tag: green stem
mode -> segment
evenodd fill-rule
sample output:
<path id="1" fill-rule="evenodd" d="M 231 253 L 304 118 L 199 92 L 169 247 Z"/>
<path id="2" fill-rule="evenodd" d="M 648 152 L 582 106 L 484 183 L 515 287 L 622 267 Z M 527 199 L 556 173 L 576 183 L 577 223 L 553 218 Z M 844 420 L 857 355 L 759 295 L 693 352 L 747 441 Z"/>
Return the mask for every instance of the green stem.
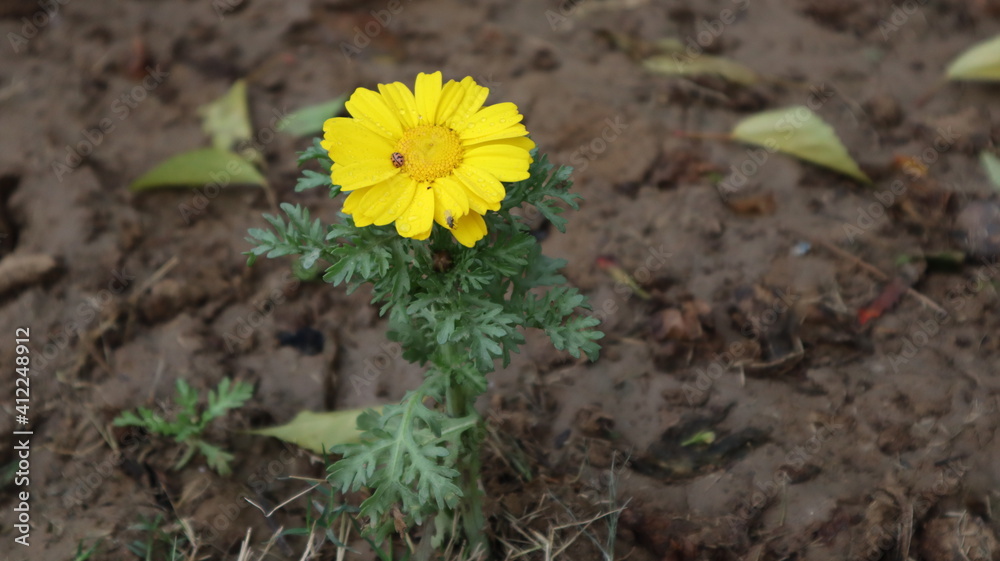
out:
<path id="1" fill-rule="evenodd" d="M 489 545 L 484 531 L 485 525 L 481 494 L 478 485 L 481 466 L 480 459 L 481 431 L 471 430 L 463 438 L 463 448 L 459 451 L 456 466 L 460 474 L 460 487 L 463 493 L 464 500 L 456 510 L 456 514 L 460 516 L 462 527 L 471 550 L 489 551 Z M 446 397 L 446 407 L 449 414 L 457 419 L 472 415 L 476 396 L 468 395 L 468 390 L 452 377 L 449 381 Z M 452 345 L 446 345 L 442 352 L 449 366 L 453 368 L 462 362 L 462 353 Z"/>

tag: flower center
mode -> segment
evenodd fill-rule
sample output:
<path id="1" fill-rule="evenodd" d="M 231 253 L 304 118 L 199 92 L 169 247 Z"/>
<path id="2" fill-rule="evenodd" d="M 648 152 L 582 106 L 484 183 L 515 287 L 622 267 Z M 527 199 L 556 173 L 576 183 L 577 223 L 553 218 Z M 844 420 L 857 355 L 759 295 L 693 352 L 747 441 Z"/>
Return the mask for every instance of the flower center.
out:
<path id="1" fill-rule="evenodd" d="M 430 182 L 449 175 L 462 163 L 462 144 L 458 134 L 450 128 L 436 125 L 421 125 L 405 131 L 402 137 L 396 146 L 396 152 L 402 156 L 402 170 L 417 182 Z"/>

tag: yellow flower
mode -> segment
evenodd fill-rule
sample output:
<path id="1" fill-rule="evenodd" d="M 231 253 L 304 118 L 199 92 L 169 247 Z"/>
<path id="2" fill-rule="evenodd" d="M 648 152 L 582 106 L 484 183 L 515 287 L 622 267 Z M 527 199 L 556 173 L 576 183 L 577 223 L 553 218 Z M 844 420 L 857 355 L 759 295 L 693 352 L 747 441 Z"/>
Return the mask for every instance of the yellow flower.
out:
<path id="1" fill-rule="evenodd" d="M 325 121 L 323 146 L 334 162 L 331 172 L 332 182 L 349 194 L 342 207 L 346 214 L 352 215 L 357 226 L 394 224 L 400 236 L 423 240 L 430 235 L 434 222 L 450 230 L 456 239 L 470 248 L 487 233 L 483 216 L 489 210 L 498 210 L 506 193 L 503 183 L 523 180 L 529 177 L 530 151 L 534 146 L 521 122 L 523 117 L 512 102 L 482 107 L 489 92 L 470 77 L 442 85 L 441 72 L 417 75 L 414 93 L 403 83 L 379 84 L 377 92 L 360 87 L 345 104 L 351 118 L 333 118 Z"/>

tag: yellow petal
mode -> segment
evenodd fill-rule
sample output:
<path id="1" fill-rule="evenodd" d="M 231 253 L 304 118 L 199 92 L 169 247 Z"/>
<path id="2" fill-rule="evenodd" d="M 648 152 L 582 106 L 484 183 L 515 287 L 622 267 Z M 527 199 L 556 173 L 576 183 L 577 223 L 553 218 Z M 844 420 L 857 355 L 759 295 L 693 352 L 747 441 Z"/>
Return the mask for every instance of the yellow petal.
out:
<path id="1" fill-rule="evenodd" d="M 446 176 L 435 181 L 433 188 L 436 206 L 444 206 L 446 210 L 452 210 L 453 216 L 457 217 L 465 214 L 469 211 L 470 205 L 468 195 L 468 190 L 462 182 L 452 176 Z"/>
<path id="2" fill-rule="evenodd" d="M 355 216 L 365 216 L 371 224 L 386 211 L 393 202 L 399 198 L 401 193 L 405 194 L 405 182 L 401 180 L 390 180 L 386 181 L 361 190 L 364 194 L 352 210 L 356 209 Z"/>
<path id="3" fill-rule="evenodd" d="M 479 168 L 463 162 L 461 166 L 455 170 L 454 175 L 464 183 L 471 193 L 481 198 L 489 205 L 496 204 L 503 200 L 506 194 L 503 184 L 491 174 Z"/>
<path id="4" fill-rule="evenodd" d="M 463 143 L 465 149 L 468 150 L 484 146 L 489 146 L 498 144 L 516 146 L 528 152 L 530 158 L 530 151 L 535 148 L 535 143 L 529 138 L 525 136 L 523 137 L 516 137 L 485 141 L 479 142 L 481 141 Z"/>
<path id="5" fill-rule="evenodd" d="M 464 214 L 456 207 L 452 203 L 448 201 L 443 202 L 435 187 L 435 194 L 434 221 L 444 227 L 451 229 L 457 219 L 461 218 Z M 449 217 L 451 221 L 449 225 Z"/>
<path id="6" fill-rule="evenodd" d="M 367 215 L 359 213 L 350 215 L 353 217 L 354 223 L 356 227 L 364 227 L 374 224 L 373 220 Z"/>
<path id="7" fill-rule="evenodd" d="M 359 88 L 344 105 L 356 121 L 370 130 L 395 142 L 401 137 L 403 131 L 398 114 L 391 109 L 382 95 L 364 88 Z"/>
<path id="8" fill-rule="evenodd" d="M 350 193 L 345 201 L 343 208 L 343 212 L 353 217 L 355 226 L 360 227 L 364 227 L 373 224 L 373 220 L 371 216 L 365 212 L 368 208 L 364 203 L 365 199 L 371 196 L 373 188 L 365 188 Z"/>
<path id="9" fill-rule="evenodd" d="M 401 236 L 413 238 L 423 234 L 432 228 L 434 209 L 434 195 L 432 191 L 423 185 L 416 185 L 410 205 L 395 221 L 397 231 Z"/>
<path id="10" fill-rule="evenodd" d="M 393 176 L 400 173 L 399 169 L 394 167 L 389 159 L 357 162 L 344 165 L 338 165 L 331 168 L 331 180 L 336 185 L 340 185 L 342 191 L 348 192 L 371 186 L 384 181 Z"/>
<path id="11" fill-rule="evenodd" d="M 413 94 L 407 86 L 399 82 L 395 82 L 388 84 L 379 84 L 378 88 L 387 104 L 393 111 L 397 120 L 402 122 L 404 130 L 417 126 L 418 122 L 418 115 L 417 108 Z"/>
<path id="12" fill-rule="evenodd" d="M 404 175 L 400 174 L 393 177 L 385 183 L 384 190 L 372 195 L 371 209 L 369 213 L 373 218 L 373 223 L 377 225 L 389 224 L 398 218 L 410 205 L 418 188 L 416 182 Z M 364 202 L 369 203 L 367 197 Z"/>
<path id="13" fill-rule="evenodd" d="M 501 206 L 501 202 L 489 203 L 469 191 L 466 192 L 469 200 L 469 205 L 470 211 L 483 214 L 490 210 L 499 210 Z"/>
<path id="14" fill-rule="evenodd" d="M 447 119 L 452 115 L 465 95 L 465 86 L 458 82 L 451 80 L 442 87 L 435 119 L 435 124 L 444 124 Z"/>
<path id="15" fill-rule="evenodd" d="M 360 204 L 369 191 L 368 189 L 360 189 L 349 194 L 343 204 L 342 210 L 345 214 L 352 215 L 358 212 Z"/>
<path id="16" fill-rule="evenodd" d="M 470 117 L 480 109 L 488 96 L 488 88 L 477 85 L 471 77 L 467 77 L 459 83 L 450 82 L 443 88 L 442 97 L 439 107 L 437 122 L 441 124 L 447 124 L 460 133 L 462 132 L 452 124 L 457 122 L 465 126 Z"/>
<path id="17" fill-rule="evenodd" d="M 513 145 L 496 143 L 465 150 L 464 164 L 488 172 L 499 180 L 507 182 L 524 180 L 529 177 L 528 168 L 531 162 L 531 157 L 524 149 Z"/>
<path id="18" fill-rule="evenodd" d="M 452 120 L 455 130 L 459 132 L 461 137 L 464 141 L 475 142 L 512 137 L 523 136 L 528 132 L 520 122 L 524 118 L 513 103 L 505 102 L 482 108 L 470 117 L 467 123 L 463 125 Z"/>
<path id="19" fill-rule="evenodd" d="M 438 106 L 442 95 L 442 73 L 439 71 L 429 74 L 422 73 L 418 74 L 415 85 L 415 94 L 418 117 L 420 124 L 427 125 L 434 125 L 438 123 L 436 122 Z"/>
<path id="20" fill-rule="evenodd" d="M 324 138 L 320 145 L 328 151 L 333 161 L 345 165 L 361 161 L 380 160 L 389 162 L 392 154 L 394 144 L 384 137 L 371 131 L 353 119 L 347 118 L 331 118 L 324 123 Z"/>
<path id="21" fill-rule="evenodd" d="M 483 217 L 478 214 L 471 213 L 457 220 L 452 233 L 458 242 L 467 247 L 473 247 L 477 241 L 483 238 L 487 232 L 487 228 Z"/>

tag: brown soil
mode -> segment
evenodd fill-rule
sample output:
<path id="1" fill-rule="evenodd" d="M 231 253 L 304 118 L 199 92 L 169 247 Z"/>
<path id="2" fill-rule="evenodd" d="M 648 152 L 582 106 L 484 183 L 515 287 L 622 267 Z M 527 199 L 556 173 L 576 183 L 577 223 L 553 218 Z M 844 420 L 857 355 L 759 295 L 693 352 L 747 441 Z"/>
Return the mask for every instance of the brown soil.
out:
<path id="1" fill-rule="evenodd" d="M 491 88 L 491 100 L 517 102 L 536 143 L 557 162 L 576 166 L 576 190 L 586 199 L 564 236 L 554 232 L 542 242 L 547 254 L 568 259 L 567 277 L 589 295 L 608 335 L 598 363 L 576 362 L 534 336 L 511 366 L 496 374 L 480 406 L 496 430 L 484 455 L 491 533 L 524 548 L 531 528 L 565 546 L 576 531 L 550 529 L 623 505 L 614 549 L 616 559 L 973 559 L 1000 559 L 993 507 L 1000 498 L 1000 343 L 997 312 L 996 195 L 979 166 L 978 154 L 999 138 L 997 85 L 938 83 L 948 62 L 967 46 L 1000 33 L 998 2 L 712 1 L 287 1 L 65 2 L 48 18 L 34 1 L 0 1 L 0 31 L 6 39 L 0 64 L 0 269 L 0 366 L 5 418 L 14 418 L 14 330 L 30 327 L 32 362 L 30 487 L 14 485 L 16 436 L 0 433 L 3 485 L 0 557 L 14 561 L 72 559 L 79 545 L 100 542 L 93 559 L 133 559 L 127 545 L 146 536 L 130 528 L 142 517 L 164 516 L 164 530 L 182 536 L 181 521 L 201 545 L 193 559 L 235 559 L 248 528 L 257 553 L 279 527 L 302 527 L 308 499 L 299 499 L 268 519 L 243 499 L 273 507 L 307 486 L 286 476 L 323 477 L 322 460 L 239 430 L 287 421 L 299 411 L 354 407 L 395 400 L 420 380 L 420 371 L 384 348 L 385 326 L 365 294 L 293 280 L 287 259 L 245 267 L 245 232 L 272 208 L 262 190 L 127 192 L 127 183 L 169 155 L 206 145 L 196 110 L 244 76 L 276 200 L 303 203 L 331 222 L 339 205 L 320 192 L 294 193 L 295 157 L 308 143 L 271 131 L 275 115 L 352 90 L 441 68 L 449 79 L 471 75 Z M 203 390 L 226 376 L 257 384 L 250 405 L 214 426 L 210 437 L 238 457 L 232 477 L 219 477 L 197 459 L 180 472 L 170 470 L 179 450 L 168 442 L 110 427 L 121 410 L 166 403 L 179 376 Z M 761 156 L 741 145 L 676 136 L 674 131 L 723 132 L 752 111 L 809 103 L 837 132 L 876 185 L 869 188 L 782 155 Z M 770 79 L 751 87 L 650 75 L 636 59 L 650 42 L 667 36 L 743 63 Z M 306 327 L 324 334 L 323 350 L 313 355 L 279 343 L 276 335 Z M 652 297 L 632 295 L 598 264 L 598 256 L 613 257 Z M 18 492 L 30 490 L 30 548 L 14 544 Z M 290 535 L 269 547 L 268 559 L 301 558 L 306 539 Z M 601 559 L 596 543 L 582 535 L 560 555 L 567 559 Z M 342 51 L 356 40 L 355 27 L 379 32 L 350 59 Z M 923 163 L 927 172 L 909 176 L 897 163 L 908 157 Z M 863 326 L 857 316 L 875 302 L 888 304 Z M 964 263 L 920 258 L 964 250 Z M 587 528 L 604 545 L 606 518 Z M 390 4 L 400 10 L 383 26 L 377 21 Z M 749 175 L 734 193 L 716 187 Z M 328 543 L 315 558 L 335 558 Z M 882 279 L 855 259 L 886 273 Z M 375 363 L 377 378 L 361 375 Z"/>

